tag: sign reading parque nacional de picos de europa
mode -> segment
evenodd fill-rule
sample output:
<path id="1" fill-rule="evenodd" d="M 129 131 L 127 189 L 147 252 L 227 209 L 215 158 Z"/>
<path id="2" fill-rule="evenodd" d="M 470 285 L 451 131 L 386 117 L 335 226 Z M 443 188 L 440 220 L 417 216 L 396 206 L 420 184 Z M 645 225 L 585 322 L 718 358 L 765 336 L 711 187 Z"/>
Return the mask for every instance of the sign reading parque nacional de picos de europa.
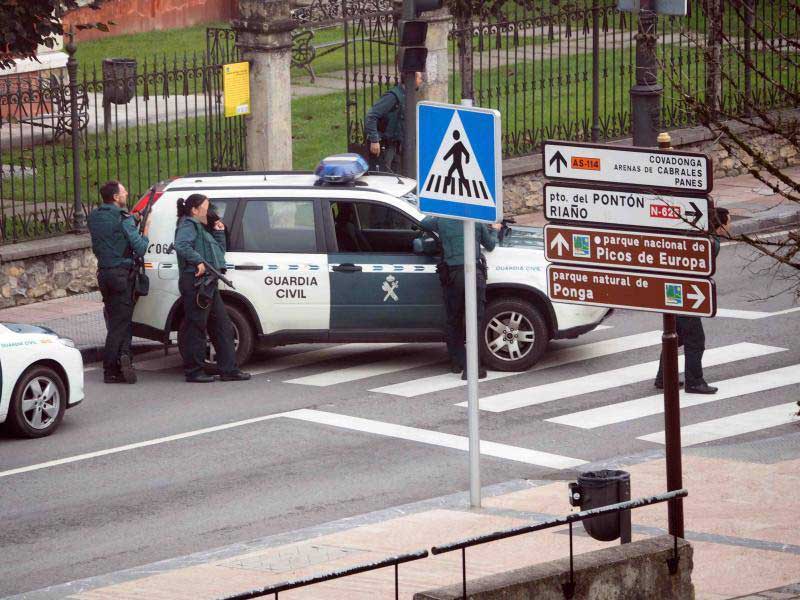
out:
<path id="1" fill-rule="evenodd" d="M 548 297 L 555 302 L 600 306 L 696 316 L 713 316 L 716 311 L 716 292 L 714 282 L 709 277 L 715 270 L 713 243 L 705 234 L 709 231 L 711 203 L 706 195 L 712 188 L 712 168 L 710 160 L 702 154 L 663 150 L 555 141 L 546 141 L 543 150 L 545 176 L 554 180 L 544 186 L 544 215 L 549 222 L 544 231 L 545 255 L 550 264 L 547 269 Z"/>

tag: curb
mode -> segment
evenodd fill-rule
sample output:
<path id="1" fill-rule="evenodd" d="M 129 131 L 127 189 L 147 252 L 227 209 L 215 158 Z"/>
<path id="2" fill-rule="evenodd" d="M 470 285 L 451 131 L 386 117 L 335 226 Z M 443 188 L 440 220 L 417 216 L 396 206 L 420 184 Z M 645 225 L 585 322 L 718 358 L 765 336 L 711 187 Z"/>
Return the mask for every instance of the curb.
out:
<path id="1" fill-rule="evenodd" d="M 729 229 L 731 236 L 752 234 L 789 225 L 800 225 L 800 210 L 790 210 L 777 214 L 746 218 L 732 223 Z"/>

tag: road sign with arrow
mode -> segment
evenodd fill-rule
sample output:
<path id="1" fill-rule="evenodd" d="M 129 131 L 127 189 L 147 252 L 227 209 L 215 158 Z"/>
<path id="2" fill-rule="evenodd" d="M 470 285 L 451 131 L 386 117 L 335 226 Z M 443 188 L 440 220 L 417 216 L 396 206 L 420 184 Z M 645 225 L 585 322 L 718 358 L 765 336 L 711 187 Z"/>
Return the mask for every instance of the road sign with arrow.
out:
<path id="1" fill-rule="evenodd" d="M 549 184 L 544 185 L 544 215 L 550 221 L 657 229 L 703 233 L 707 232 L 709 204 L 707 197 L 682 196 L 667 194 L 646 193 L 630 188 L 618 187 L 611 189 L 591 185 L 569 184 Z"/>
<path id="2" fill-rule="evenodd" d="M 707 279 L 664 275 L 646 274 L 629 271 L 566 266 L 551 263 L 548 267 L 548 295 L 553 301 L 572 304 L 593 305 L 684 315 L 710 317 L 716 313 L 716 294 L 713 280 Z"/>
<path id="3" fill-rule="evenodd" d="M 545 141 L 543 149 L 543 163 L 546 178 L 565 179 L 632 186 L 641 188 L 660 189 L 704 194 L 711 191 L 713 178 L 710 159 L 705 154 L 677 151 L 559 141 Z"/>
<path id="4" fill-rule="evenodd" d="M 545 228 L 545 257 L 550 261 L 567 264 L 619 268 L 684 275 L 708 276 L 713 274 L 715 266 L 712 241 L 706 237 L 670 235 L 583 227 L 575 227 L 549 224 Z"/>

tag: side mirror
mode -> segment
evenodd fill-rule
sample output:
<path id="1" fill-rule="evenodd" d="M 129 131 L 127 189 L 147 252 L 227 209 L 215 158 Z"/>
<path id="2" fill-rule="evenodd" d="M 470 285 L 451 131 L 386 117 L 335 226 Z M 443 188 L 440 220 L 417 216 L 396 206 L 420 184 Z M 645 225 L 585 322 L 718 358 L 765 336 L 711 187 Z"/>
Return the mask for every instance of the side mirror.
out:
<path id="1" fill-rule="evenodd" d="M 437 247 L 436 240 L 431 237 L 418 237 L 413 240 L 413 253 L 419 255 L 432 256 L 437 253 Z"/>

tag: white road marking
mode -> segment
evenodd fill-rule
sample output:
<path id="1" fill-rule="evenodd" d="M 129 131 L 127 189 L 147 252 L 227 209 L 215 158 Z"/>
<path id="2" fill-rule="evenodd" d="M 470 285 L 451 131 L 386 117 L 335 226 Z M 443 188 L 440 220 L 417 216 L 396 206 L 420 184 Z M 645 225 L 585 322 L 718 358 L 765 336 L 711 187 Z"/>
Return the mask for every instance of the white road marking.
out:
<path id="1" fill-rule="evenodd" d="M 460 436 L 344 415 L 307 409 L 283 413 L 285 417 L 351 430 L 464 451 L 468 451 L 468 438 Z M 482 455 L 556 469 L 574 468 L 587 462 L 565 456 L 481 440 L 480 446 Z"/>
<path id="2" fill-rule="evenodd" d="M 270 360 L 264 366 L 249 368 L 244 368 L 253 375 L 259 375 L 311 364 L 351 355 L 366 353 L 404 345 L 400 343 L 354 343 L 340 345 L 284 356 Z"/>
<path id="3" fill-rule="evenodd" d="M 271 420 L 285 416 L 285 412 L 268 415 L 239 421 L 154 439 L 83 454 L 63 458 L 0 472 L 0 478 L 7 477 L 12 475 L 25 473 L 86 460 L 175 441 L 261 422 Z"/>
<path id="4" fill-rule="evenodd" d="M 532 372 L 618 353 L 661 344 L 661 331 L 657 330 L 628 336 L 563 348 L 548 354 L 528 372 Z M 373 389 L 372 392 L 396 395 L 404 397 L 414 397 L 430 393 L 466 386 L 467 382 L 461 380 L 459 374 L 443 374 Z M 481 383 L 524 374 L 516 372 L 500 372 L 490 371 L 486 379 L 481 380 Z"/>
<path id="5" fill-rule="evenodd" d="M 429 365 L 436 361 L 427 356 L 420 357 L 415 355 L 409 355 L 402 359 L 394 359 L 367 364 L 354 366 L 334 371 L 329 371 L 285 381 L 286 383 L 324 387 L 397 372 Z"/>
<path id="6" fill-rule="evenodd" d="M 754 311 L 720 308 L 717 310 L 716 317 L 740 319 L 751 320 L 755 320 L 788 314 L 795 312 L 800 311 L 800 307 L 794 307 L 788 309 L 772 312 Z"/>
<path id="7" fill-rule="evenodd" d="M 686 426 L 681 428 L 681 440 L 682 446 L 690 446 L 706 442 L 713 441 L 770 428 L 790 423 L 799 423 L 800 419 L 796 414 L 798 409 L 796 401 L 766 408 L 750 411 Z M 664 431 L 638 437 L 638 439 L 655 443 L 664 444 L 665 439 Z"/>
<path id="8" fill-rule="evenodd" d="M 480 409 L 492 412 L 502 412 L 545 403 L 561 399 L 614 388 L 654 378 L 660 361 L 651 361 L 585 376 L 568 380 L 563 380 L 537 386 L 490 396 L 479 400 Z M 704 355 L 704 366 L 708 367 L 784 351 L 784 348 L 748 343 L 739 343 L 707 350 Z M 684 370 L 684 356 L 679 356 L 679 372 Z M 458 406 L 466 406 L 466 403 L 459 403 Z"/>
<path id="9" fill-rule="evenodd" d="M 800 364 L 785 367 L 712 383 L 720 389 L 715 395 L 689 394 L 681 391 L 680 408 L 690 407 L 769 390 L 800 383 Z M 548 419 L 545 421 L 586 429 L 590 429 L 625 422 L 644 417 L 663 413 L 663 393 L 651 396 L 572 413 Z"/>

